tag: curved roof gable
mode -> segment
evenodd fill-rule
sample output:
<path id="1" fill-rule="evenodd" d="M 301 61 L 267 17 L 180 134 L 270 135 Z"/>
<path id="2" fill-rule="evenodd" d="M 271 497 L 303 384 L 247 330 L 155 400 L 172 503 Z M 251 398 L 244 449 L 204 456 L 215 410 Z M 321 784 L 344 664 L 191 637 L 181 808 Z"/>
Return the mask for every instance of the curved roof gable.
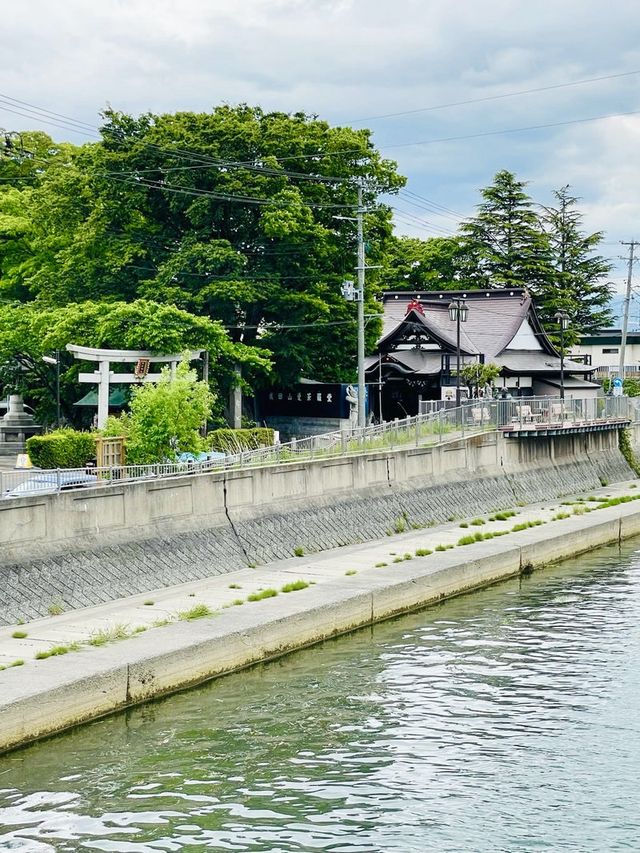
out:
<path id="1" fill-rule="evenodd" d="M 392 344 L 394 339 L 401 336 L 402 327 L 407 323 L 420 323 L 428 334 L 446 350 L 456 351 L 456 322 L 449 319 L 448 306 L 452 297 L 464 298 L 469 306 L 467 321 L 461 324 L 461 350 L 467 354 L 483 354 L 486 359 L 491 359 L 506 350 L 524 323 L 529 322 L 544 351 L 551 355 L 558 354 L 543 330 L 535 312 L 531 298 L 525 289 L 493 290 L 427 293 L 421 294 L 414 292 L 388 292 L 383 295 L 384 312 L 382 336 L 378 342 L 379 346 Z M 421 304 L 424 314 L 414 309 L 407 313 L 410 303 L 417 299 Z"/>

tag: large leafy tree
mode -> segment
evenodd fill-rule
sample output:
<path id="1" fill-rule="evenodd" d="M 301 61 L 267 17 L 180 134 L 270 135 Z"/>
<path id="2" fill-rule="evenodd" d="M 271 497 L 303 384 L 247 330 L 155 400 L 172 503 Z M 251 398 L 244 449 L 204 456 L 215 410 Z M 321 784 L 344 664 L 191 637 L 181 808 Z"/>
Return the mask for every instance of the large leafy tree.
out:
<path id="1" fill-rule="evenodd" d="M 578 198 L 572 195 L 568 185 L 554 192 L 557 206 L 544 208 L 542 219 L 550 245 L 555 287 L 545 295 L 541 313 L 551 319 L 557 310 L 565 310 L 571 318 L 569 334 L 573 340 L 581 333 L 590 332 L 611 323 L 611 314 L 609 306 L 611 291 L 606 279 L 613 268 L 611 262 L 596 252 L 603 238 L 603 232 L 588 233 L 583 228 L 583 216 L 577 208 Z"/>
<path id="2" fill-rule="evenodd" d="M 475 286 L 492 288 L 526 287 L 546 306 L 546 295 L 555 281 L 548 238 L 541 226 L 533 201 L 526 192 L 526 183 L 518 180 L 513 173 L 503 170 L 496 174 L 492 185 L 481 191 L 483 201 L 479 204 L 476 216 L 461 226 L 460 230 L 465 239 L 467 277 Z"/>
<path id="3" fill-rule="evenodd" d="M 356 345 L 355 307 L 342 299 L 339 284 L 354 271 L 356 250 L 353 217 L 359 180 L 364 186 L 370 262 L 377 264 L 391 235 L 390 210 L 376 203 L 378 193 L 394 191 L 404 183 L 393 162 L 384 160 L 372 146 L 368 131 L 336 127 L 302 114 L 264 113 L 260 108 L 222 106 L 207 114 L 144 115 L 138 118 L 107 111 L 100 142 L 76 150 L 68 167 L 52 169 L 33 188 L 13 201 L 15 215 L 23 221 L 20 259 L 7 252 L 0 258 L 3 291 L 9 296 L 57 305 L 89 299 L 96 301 L 148 299 L 223 322 L 234 341 L 270 348 L 275 357 L 277 378 L 286 382 L 305 374 L 321 379 L 352 378 Z M 369 324 L 368 335 L 375 339 L 375 324 Z M 377 309 L 369 296 L 368 313 Z"/>

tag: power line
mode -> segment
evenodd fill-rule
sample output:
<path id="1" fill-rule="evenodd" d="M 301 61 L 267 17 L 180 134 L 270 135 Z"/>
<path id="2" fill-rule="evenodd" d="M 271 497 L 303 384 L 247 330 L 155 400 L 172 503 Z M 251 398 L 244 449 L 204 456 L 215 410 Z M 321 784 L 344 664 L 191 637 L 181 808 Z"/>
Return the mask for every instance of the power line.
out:
<path id="1" fill-rule="evenodd" d="M 63 120 L 66 122 L 81 126 L 92 132 L 96 132 L 96 127 L 63 114 L 57 113 L 36 105 L 16 99 L 4 93 L 0 93 L 0 101 L 8 101 L 25 108 L 31 108 L 41 113 L 45 113 L 49 115 Z"/>
<path id="2" fill-rule="evenodd" d="M 193 188 L 176 187 L 163 181 L 154 182 L 143 179 L 120 179 L 111 175 L 110 180 L 120 183 L 149 188 L 173 193 L 198 197 L 210 197 L 218 200 L 263 206 L 287 207 L 296 206 L 296 202 L 288 202 L 275 199 L 267 199 L 248 196 L 238 196 Z M 319 202 L 311 202 L 300 198 L 300 204 L 307 207 L 322 209 L 353 209 L 354 204 L 342 204 Z"/>
<path id="3" fill-rule="evenodd" d="M 488 96 L 424 107 L 409 110 L 377 115 L 348 121 L 348 124 L 358 123 L 434 111 L 456 107 L 504 99 L 519 96 L 560 89 L 614 79 L 622 78 L 640 74 L 640 70 L 632 71 L 606 75 L 574 81 L 509 92 L 497 95 Z"/>
<path id="4" fill-rule="evenodd" d="M 411 142 L 389 144 L 378 146 L 380 148 L 400 148 L 464 140 L 543 129 L 593 122 L 613 118 L 630 116 L 639 114 L 640 110 L 633 110 L 628 112 L 612 113 L 596 116 L 521 127 L 479 132 L 470 134 L 430 139 Z"/>
<path id="5" fill-rule="evenodd" d="M 447 236 L 452 236 L 455 232 L 450 229 L 446 229 L 427 220 L 421 218 L 412 213 L 397 206 L 390 206 L 392 210 L 400 214 L 413 220 L 418 224 L 423 226 L 428 229 L 439 231 Z"/>
<path id="6" fill-rule="evenodd" d="M 400 194 L 410 196 L 448 214 L 457 221 L 465 218 L 465 215 L 425 197 L 405 188 L 400 191 Z"/>
<path id="7" fill-rule="evenodd" d="M 418 197 L 414 198 L 413 194 L 408 194 L 402 191 L 399 194 L 400 199 L 404 202 L 418 209 L 426 212 L 433 216 L 433 215 L 454 221 L 458 224 L 464 217 L 460 216 L 455 216 L 445 212 L 441 212 L 433 206 L 430 206 Z"/>
<path id="8" fill-rule="evenodd" d="M 629 116 L 639 114 L 640 110 L 633 110 L 624 112 L 603 114 L 601 115 L 513 128 L 501 129 L 454 136 L 444 137 L 400 143 L 389 143 L 376 146 L 381 150 L 435 144 L 446 142 L 459 141 L 499 135 L 516 133 L 567 126 Z M 359 148 L 327 150 L 310 154 L 300 154 L 270 158 L 277 162 L 297 161 L 313 159 L 317 160 L 342 155 L 359 155 L 363 157 L 375 152 L 366 152 Z M 245 167 L 252 165 L 250 162 L 230 161 L 228 166 Z M 163 149 L 151 143 L 144 143 L 150 146 L 181 156 L 179 150 Z M 193 151 L 186 156 L 194 156 Z M 50 120 L 49 124 L 56 124 Z M 12 113 L 16 110 L 7 110 Z"/>

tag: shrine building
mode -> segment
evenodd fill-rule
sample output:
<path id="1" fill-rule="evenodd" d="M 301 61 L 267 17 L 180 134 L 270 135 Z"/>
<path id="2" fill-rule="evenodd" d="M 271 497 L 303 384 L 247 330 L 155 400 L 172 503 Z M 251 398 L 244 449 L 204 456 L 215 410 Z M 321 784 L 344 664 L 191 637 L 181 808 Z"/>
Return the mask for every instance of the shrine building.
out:
<path id="1" fill-rule="evenodd" d="M 537 316 L 531 297 L 524 288 L 431 292 L 385 292 L 382 297 L 384 311 L 382 335 L 377 343 L 377 353 L 366 359 L 366 378 L 372 410 L 376 418 L 380 418 L 380 405 L 384 421 L 419 413 L 422 401 L 455 399 L 457 352 L 457 320 L 451 319 L 449 308 L 452 301 L 465 304 L 465 319 L 460 324 L 460 355 L 462 367 L 475 363 L 496 365 L 501 371 L 490 393 L 511 397 L 559 396 L 561 381 L 561 354 L 546 334 Z M 596 396 L 600 386 L 591 381 L 592 366 L 564 357 L 564 386 L 566 398 L 591 398 Z"/>

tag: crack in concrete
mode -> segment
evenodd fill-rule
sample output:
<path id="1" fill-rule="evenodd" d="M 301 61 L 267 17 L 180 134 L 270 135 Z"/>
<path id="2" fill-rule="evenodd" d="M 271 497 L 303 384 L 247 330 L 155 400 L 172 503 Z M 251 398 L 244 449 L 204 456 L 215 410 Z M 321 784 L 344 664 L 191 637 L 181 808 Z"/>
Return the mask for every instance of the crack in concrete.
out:
<path id="1" fill-rule="evenodd" d="M 222 482 L 223 488 L 223 502 L 225 515 L 231 528 L 233 534 L 244 556 L 245 560 L 248 564 L 251 562 L 247 551 L 240 537 L 233 521 L 229 513 L 227 502 L 227 476 L 225 472 Z"/>

